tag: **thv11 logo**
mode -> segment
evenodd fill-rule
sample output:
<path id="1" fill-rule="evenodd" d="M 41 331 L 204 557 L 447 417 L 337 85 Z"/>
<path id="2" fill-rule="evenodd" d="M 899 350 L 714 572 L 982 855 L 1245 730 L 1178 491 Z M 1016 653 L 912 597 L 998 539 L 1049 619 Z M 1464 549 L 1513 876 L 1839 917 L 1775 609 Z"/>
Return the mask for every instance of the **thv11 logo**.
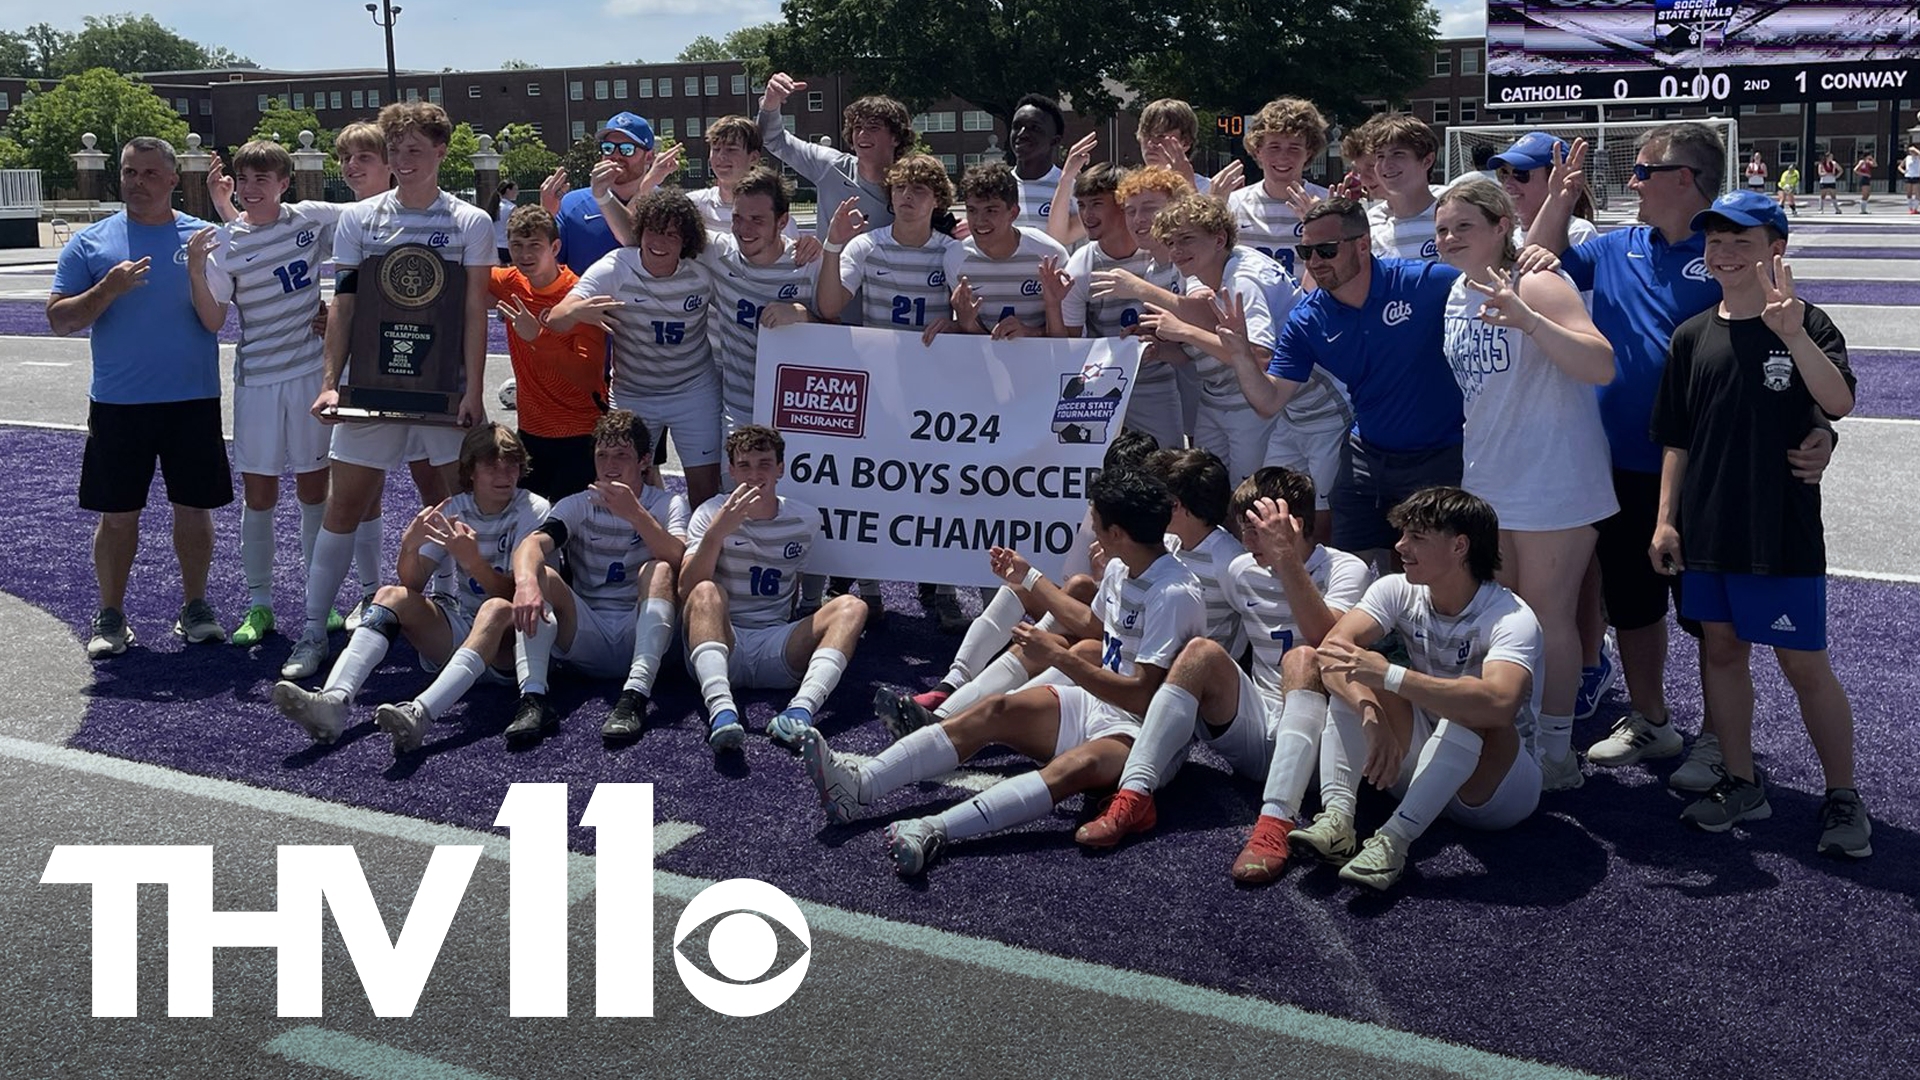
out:
<path id="1" fill-rule="evenodd" d="M 436 845 L 399 935 L 389 935 L 352 845 L 278 847 L 276 911 L 214 911 L 211 846 L 60 845 L 53 850 L 39 883 L 92 886 L 92 1001 L 94 1017 L 137 1016 L 138 888 L 143 883 L 167 888 L 167 975 L 169 1016 L 212 1016 L 214 949 L 273 947 L 277 952 L 277 1004 L 280 1017 L 322 1016 L 322 908 L 329 910 L 376 1016 L 411 1016 L 484 850 L 482 845 Z M 735 879 L 714 883 L 693 897 L 675 926 L 674 961 L 686 990 L 714 1012 L 743 1017 L 769 1013 L 794 995 L 806 974 L 811 953 L 810 930 L 797 904 L 781 890 L 760 880 Z M 508 829 L 510 1016 L 567 1016 L 569 906 L 566 784 L 518 783 L 511 785 L 493 824 Z M 579 823 L 597 833 L 594 864 L 596 1012 L 599 1017 L 652 1017 L 654 1010 L 653 784 L 597 784 Z M 802 950 L 784 971 L 768 975 L 779 950 L 777 929 L 785 929 Z M 707 926 L 708 963 L 722 978 L 710 976 L 691 961 L 689 936 Z"/>

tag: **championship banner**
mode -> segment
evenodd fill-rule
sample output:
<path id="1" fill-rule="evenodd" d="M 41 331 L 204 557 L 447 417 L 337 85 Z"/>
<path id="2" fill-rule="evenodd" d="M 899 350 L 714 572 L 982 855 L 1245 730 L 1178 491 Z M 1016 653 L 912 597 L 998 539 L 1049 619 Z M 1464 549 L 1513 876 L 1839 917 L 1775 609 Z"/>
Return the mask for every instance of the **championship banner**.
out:
<path id="1" fill-rule="evenodd" d="M 984 335 L 940 334 L 928 347 L 917 333 L 816 324 L 762 330 L 759 337 L 754 418 L 779 430 L 786 440 L 786 471 L 778 490 L 820 509 L 823 535 L 813 551 L 809 572 L 862 578 L 967 585 L 998 585 L 987 564 L 988 547 L 1010 547 L 1056 581 L 1086 510 L 1088 485 L 1097 474 L 1109 442 L 1120 430 L 1143 345 L 1136 339 L 1033 339 L 994 341 Z"/>

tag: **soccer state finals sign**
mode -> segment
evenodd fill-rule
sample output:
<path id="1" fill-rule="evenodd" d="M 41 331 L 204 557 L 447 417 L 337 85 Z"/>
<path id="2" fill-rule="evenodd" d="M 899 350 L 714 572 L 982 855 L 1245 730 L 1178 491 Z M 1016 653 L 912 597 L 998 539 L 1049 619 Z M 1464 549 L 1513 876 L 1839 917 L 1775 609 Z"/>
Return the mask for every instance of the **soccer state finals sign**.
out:
<path id="1" fill-rule="evenodd" d="M 809 571 L 836 575 L 966 585 L 995 585 L 985 554 L 990 546 L 1011 547 L 1057 581 L 1107 447 L 1120 430 L 1143 346 L 1133 339 L 1032 339 L 994 342 L 984 335 L 941 334 L 927 347 L 915 333 L 815 324 L 764 330 L 759 337 L 754 416 L 784 434 L 787 470 L 779 491 L 818 508 L 823 522 Z"/>

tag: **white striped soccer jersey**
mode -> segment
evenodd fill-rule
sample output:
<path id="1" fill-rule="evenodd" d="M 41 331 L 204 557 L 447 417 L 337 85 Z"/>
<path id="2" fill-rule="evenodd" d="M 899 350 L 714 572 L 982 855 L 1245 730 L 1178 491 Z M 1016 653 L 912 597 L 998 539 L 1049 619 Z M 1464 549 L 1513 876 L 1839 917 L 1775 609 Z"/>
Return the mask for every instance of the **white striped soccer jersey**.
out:
<path id="1" fill-rule="evenodd" d="M 1276 702 L 1283 698 L 1282 661 L 1285 653 L 1297 645 L 1307 644 L 1299 630 L 1282 582 L 1272 570 L 1260 564 L 1252 553 L 1243 553 L 1230 563 L 1222 581 L 1229 603 L 1242 623 L 1253 652 L 1252 678 L 1263 695 Z M 1317 544 L 1303 565 L 1309 578 L 1335 616 L 1357 605 L 1374 577 L 1370 566 L 1353 555 Z"/>
<path id="2" fill-rule="evenodd" d="M 243 218 L 223 227 L 219 245 L 212 251 L 206 266 L 206 280 L 214 300 L 233 303 L 238 312 L 241 334 L 234 365 L 234 386 L 262 386 L 320 372 L 324 365 L 323 339 L 312 331 L 312 320 L 321 303 L 320 268 L 331 256 L 333 228 L 346 206 L 322 202 L 303 202 L 281 206 L 278 218 L 268 225 L 252 225 Z"/>
<path id="3" fill-rule="evenodd" d="M 611 296 L 623 305 L 612 312 L 612 392 L 615 405 L 629 409 L 648 396 L 677 394 L 717 383 L 707 328 L 708 309 L 713 287 L 711 270 L 699 260 L 681 260 L 673 274 L 657 278 L 643 268 L 640 248 L 622 247 L 608 253 L 588 269 L 568 295 L 575 297 Z"/>
<path id="4" fill-rule="evenodd" d="M 591 490 L 571 494 L 553 505 L 541 529 L 553 536 L 563 549 L 572 572 L 571 591 L 594 610 L 613 612 L 633 609 L 638 599 L 637 570 L 655 556 L 633 526 L 600 503 Z M 634 488 L 643 508 L 673 537 L 686 537 L 689 515 L 685 498 L 648 485 Z"/>
<path id="5" fill-rule="evenodd" d="M 820 263 L 816 260 L 803 267 L 794 266 L 794 244 L 789 240 L 774 263 L 766 267 L 753 264 L 743 255 L 731 234 L 710 233 L 708 245 L 701 258 L 709 266 L 716 312 L 711 325 L 725 417 L 736 427 L 752 421 L 760 314 L 769 303 L 797 303 L 813 308 Z"/>
<path id="6" fill-rule="evenodd" d="M 950 284 L 945 271 L 945 253 L 960 243 L 936 230 L 920 247 L 909 247 L 895 240 L 891 226 L 857 236 L 848 243 L 841 257 L 840 276 L 842 287 L 861 299 L 862 326 L 919 331 L 934 321 L 951 316 Z"/>
<path id="7" fill-rule="evenodd" d="M 1016 222 L 1021 228 L 1046 232 L 1052 208 L 1052 201 L 1056 193 L 1063 172 L 1057 164 L 1041 177 L 1031 181 L 1016 178 L 1019 188 L 1020 212 Z"/>
<path id="8" fill-rule="evenodd" d="M 1290 202 L 1269 196 L 1262 183 L 1237 190 L 1228 200 L 1238 231 L 1238 243 L 1255 249 L 1277 261 L 1297 278 L 1301 272 L 1295 264 L 1294 245 L 1300 242 L 1304 225 Z M 1327 199 L 1329 193 L 1327 188 L 1309 183 L 1303 185 L 1307 200 L 1315 201 Z"/>
<path id="9" fill-rule="evenodd" d="M 1040 261 L 1052 255 L 1063 268 L 1068 259 L 1065 248 L 1036 228 L 1018 227 L 1019 242 L 1013 254 L 1003 259 L 995 259 L 982 252 L 972 237 L 947 250 L 944 266 L 947 281 L 956 287 L 962 277 L 966 278 L 980 304 L 980 320 L 984 329 L 990 330 L 1005 318 L 1012 317 L 1030 327 L 1044 330 L 1046 313 L 1040 282 Z"/>
<path id="10" fill-rule="evenodd" d="M 1103 626 L 1101 665 L 1122 676 L 1135 676 L 1139 663 L 1168 669 L 1181 649 L 1193 638 L 1204 636 L 1206 628 L 1205 603 L 1200 582 L 1180 561 L 1169 554 L 1158 558 L 1136 578 L 1120 558 L 1110 559 L 1090 610 Z"/>
<path id="11" fill-rule="evenodd" d="M 516 546 L 538 528 L 551 511 L 547 499 L 520 488 L 505 508 L 497 514 L 484 514 L 471 492 L 461 492 L 449 500 L 442 514 L 449 520 L 462 522 L 475 531 L 477 548 L 496 572 L 511 575 L 511 554 Z M 488 594 L 484 586 L 458 564 L 456 559 L 437 543 L 429 542 L 421 546 L 420 558 L 435 567 L 432 577 L 433 593 L 452 603 L 471 623 Z"/>
<path id="12" fill-rule="evenodd" d="M 720 544 L 712 578 L 728 598 L 730 624 L 744 628 L 763 628 L 783 625 L 791 620 L 799 582 L 820 527 L 820 514 L 813 506 L 781 496 L 773 518 L 745 520 L 732 534 L 709 541 L 707 534 L 731 493 L 724 492 L 703 503 L 693 514 L 688 536 L 689 557 L 706 541 Z"/>
<path id="13" fill-rule="evenodd" d="M 1216 527 L 1192 550 L 1183 550 L 1177 537 L 1169 533 L 1166 538 L 1168 548 L 1200 583 L 1206 611 L 1206 636 L 1222 646 L 1232 656 L 1239 658 L 1247 643 L 1239 615 L 1227 596 L 1224 587 L 1224 575 L 1231 562 L 1246 551 L 1238 541 L 1224 529 Z"/>
<path id="14" fill-rule="evenodd" d="M 1516 725 L 1530 752 L 1535 752 L 1542 691 L 1543 636 L 1538 619 L 1521 598 L 1496 582 L 1484 582 L 1459 615 L 1442 615 L 1434 609 L 1429 586 L 1411 584 L 1403 573 L 1382 577 L 1369 587 L 1357 607 L 1385 630 L 1398 631 L 1408 651 L 1410 669 L 1437 678 L 1481 677 L 1486 662 L 1503 661 L 1518 664 L 1532 674 L 1530 696 L 1516 718 Z"/>

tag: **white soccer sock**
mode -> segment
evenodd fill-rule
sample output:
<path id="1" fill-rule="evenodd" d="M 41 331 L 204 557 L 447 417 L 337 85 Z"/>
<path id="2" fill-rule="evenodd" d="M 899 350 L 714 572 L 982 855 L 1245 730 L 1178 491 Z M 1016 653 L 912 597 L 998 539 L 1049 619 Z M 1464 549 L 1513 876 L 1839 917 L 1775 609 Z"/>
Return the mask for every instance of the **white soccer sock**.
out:
<path id="1" fill-rule="evenodd" d="M 1350 821 L 1355 815 L 1359 776 L 1367 751 L 1361 718 L 1355 709 L 1342 698 L 1332 697 L 1329 701 L 1326 721 L 1320 744 L 1320 791 L 1323 808 L 1345 814 Z"/>
<path id="2" fill-rule="evenodd" d="M 848 657 L 840 650 L 822 647 L 815 650 L 811 657 L 803 680 L 791 701 L 791 705 L 805 708 L 810 713 L 817 713 L 840 679 L 848 662 Z"/>
<path id="3" fill-rule="evenodd" d="M 968 801 L 947 809 L 935 817 L 950 841 L 957 841 L 1004 830 L 1045 817 L 1051 812 L 1054 801 L 1040 773 L 1036 771 L 1017 775 L 994 785 Z"/>
<path id="4" fill-rule="evenodd" d="M 1540 759 L 1563 759 L 1573 752 L 1571 744 L 1573 729 L 1573 716 L 1555 716 L 1542 713 L 1540 717 L 1537 735 L 1522 728 L 1523 752 L 1530 752 L 1537 748 Z"/>
<path id="5" fill-rule="evenodd" d="M 355 533 L 339 533 L 323 529 L 315 538 L 314 552 L 308 568 L 305 606 L 307 634 L 317 637 L 325 633 L 326 622 L 339 588 L 347 574 L 353 557 Z"/>
<path id="6" fill-rule="evenodd" d="M 731 691 L 728 672 L 730 649 L 724 642 L 708 641 L 695 646 L 690 654 L 690 660 L 706 706 L 709 718 L 722 711 L 737 710 Z"/>
<path id="7" fill-rule="evenodd" d="M 1292 823 L 1298 819 L 1300 806 L 1320 752 L 1320 744 L 1328 716 L 1329 700 L 1326 694 L 1310 690 L 1295 690 L 1286 692 L 1264 792 L 1261 814 Z"/>
<path id="8" fill-rule="evenodd" d="M 1036 629 L 1051 633 L 1060 633 L 1058 620 L 1050 613 L 1042 615 L 1035 625 Z"/>
<path id="9" fill-rule="evenodd" d="M 240 547 L 250 605 L 271 607 L 272 568 L 275 544 L 272 509 L 259 510 L 249 507 L 243 508 Z"/>
<path id="10" fill-rule="evenodd" d="M 373 670 L 389 651 L 390 640 L 377 630 L 364 626 L 354 632 L 328 676 L 322 692 L 342 691 L 349 700 L 358 693 Z"/>
<path id="11" fill-rule="evenodd" d="M 324 517 L 325 504 L 324 500 L 317 503 L 308 504 L 300 503 L 300 537 L 303 571 L 311 567 L 316 539 L 321 530 Z"/>
<path id="12" fill-rule="evenodd" d="M 992 662 L 975 678 L 954 692 L 934 711 L 935 715 L 943 719 L 956 715 L 975 704 L 995 695 L 1010 692 L 1028 681 L 1030 677 L 1017 655 L 1009 651 Z"/>
<path id="13" fill-rule="evenodd" d="M 484 673 L 487 666 L 480 654 L 469 648 L 460 647 L 438 674 L 432 684 L 414 700 L 427 712 L 429 720 L 437 719 L 462 699 Z"/>
<path id="14" fill-rule="evenodd" d="M 377 517 L 371 520 L 361 522 L 354 533 L 353 562 L 359 580 L 362 596 L 370 595 L 378 588 L 381 578 L 381 565 L 383 521 Z"/>
<path id="15" fill-rule="evenodd" d="M 675 608 L 671 601 L 659 598 L 650 598 L 643 601 L 636 617 L 634 644 L 629 672 L 622 689 L 651 695 L 662 657 L 670 645 L 675 625 Z"/>
<path id="16" fill-rule="evenodd" d="M 1013 588 L 1002 586 L 984 607 L 981 615 L 970 624 L 956 653 L 945 682 L 955 688 L 963 686 L 992 659 L 993 655 L 1007 645 L 1012 628 L 1024 617 L 1024 608 Z"/>
<path id="17" fill-rule="evenodd" d="M 1195 736 L 1198 701 L 1188 690 L 1170 683 L 1164 683 L 1151 699 L 1140 730 L 1129 753 L 1119 780 L 1119 788 L 1142 794 L 1150 794 L 1171 777 L 1175 761 Z"/>
<path id="18" fill-rule="evenodd" d="M 1478 734 L 1452 721 L 1442 719 L 1422 749 L 1406 793 L 1392 817 L 1380 830 L 1398 840 L 1403 850 L 1421 835 L 1445 809 L 1477 767 L 1484 742 Z"/>
<path id="19" fill-rule="evenodd" d="M 861 804 L 869 804 L 885 794 L 908 784 L 936 777 L 957 769 L 960 763 L 957 751 L 941 725 L 932 725 L 915 730 L 889 746 L 873 759 L 858 767 L 858 799 Z"/>
<path id="20" fill-rule="evenodd" d="M 523 694 L 545 694 L 548 690 L 548 678 L 552 652 L 557 634 L 557 623 L 549 608 L 542 614 L 542 620 L 531 637 L 522 633 L 516 633 L 514 651 L 517 682 Z"/>

